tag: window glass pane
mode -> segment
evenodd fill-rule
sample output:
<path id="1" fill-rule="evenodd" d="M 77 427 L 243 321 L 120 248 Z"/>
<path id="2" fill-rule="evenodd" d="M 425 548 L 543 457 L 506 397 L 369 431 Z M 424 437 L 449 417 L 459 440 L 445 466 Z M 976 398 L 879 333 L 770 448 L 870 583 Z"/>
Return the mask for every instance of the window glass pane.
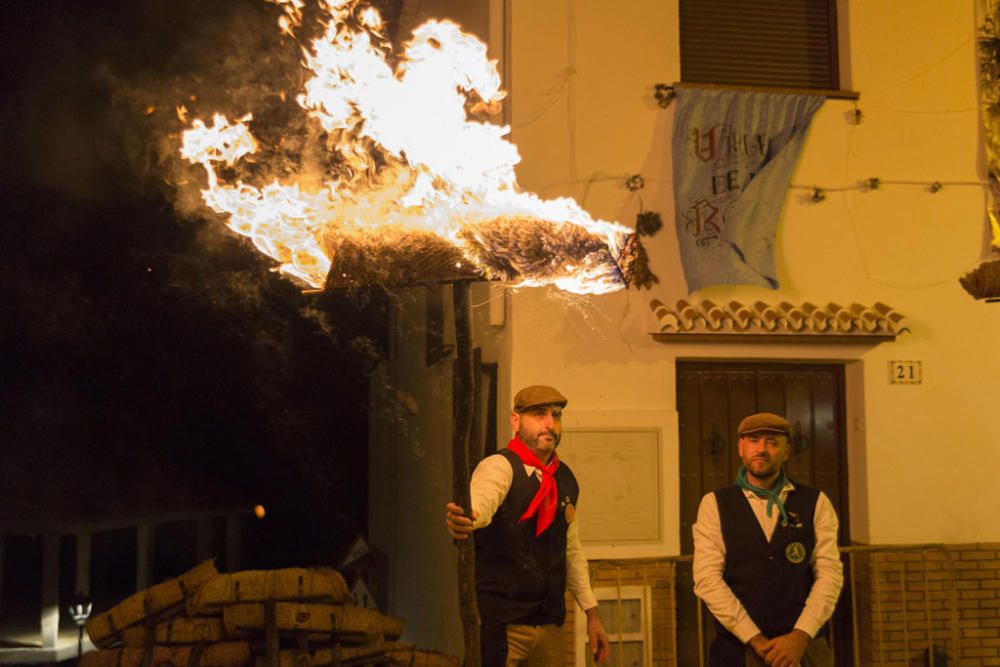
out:
<path id="1" fill-rule="evenodd" d="M 621 603 L 621 613 L 620 617 L 621 627 L 620 633 L 642 633 L 641 600 L 623 600 Z"/>
<path id="2" fill-rule="evenodd" d="M 613 600 L 600 599 L 598 609 L 598 614 L 606 631 L 610 635 L 614 635 L 618 633 L 617 625 L 616 621 L 617 617 L 616 606 L 617 608 L 617 602 Z"/>
<path id="3" fill-rule="evenodd" d="M 642 633 L 641 599 L 622 599 L 619 606 L 619 600 L 601 600 L 599 607 L 599 614 L 606 631 L 611 635 L 616 635 L 620 633 Z"/>

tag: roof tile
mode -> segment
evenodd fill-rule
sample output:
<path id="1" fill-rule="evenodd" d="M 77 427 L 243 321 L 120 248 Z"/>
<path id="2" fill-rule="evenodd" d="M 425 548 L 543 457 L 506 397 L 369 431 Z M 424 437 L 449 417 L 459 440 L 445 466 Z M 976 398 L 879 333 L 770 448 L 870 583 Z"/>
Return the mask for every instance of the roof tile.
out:
<path id="1" fill-rule="evenodd" d="M 909 330 L 902 325 L 903 316 L 886 304 L 879 302 L 870 307 L 855 302 L 845 307 L 832 302 L 821 307 L 809 302 L 797 305 L 784 301 L 774 305 L 759 301 L 749 305 L 734 300 L 723 306 L 707 299 L 695 304 L 683 299 L 677 301 L 673 309 L 655 298 L 649 305 L 659 324 L 661 333 L 757 333 L 810 334 L 895 335 Z"/>

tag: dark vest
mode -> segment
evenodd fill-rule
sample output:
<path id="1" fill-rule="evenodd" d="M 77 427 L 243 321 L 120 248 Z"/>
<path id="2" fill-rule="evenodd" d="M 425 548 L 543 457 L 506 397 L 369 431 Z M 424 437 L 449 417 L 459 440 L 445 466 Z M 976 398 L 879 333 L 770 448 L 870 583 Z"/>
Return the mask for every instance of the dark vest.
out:
<path id="1" fill-rule="evenodd" d="M 559 502 L 553 523 L 539 536 L 535 536 L 536 516 L 523 522 L 518 522 L 541 485 L 536 475 L 525 476 L 524 465 L 516 454 L 505 449 L 498 453 L 506 457 L 513 469 L 513 484 L 489 525 L 475 532 L 477 597 L 481 617 L 509 624 L 562 624 L 565 617 L 567 505 L 577 503 L 579 489 L 575 476 L 562 461 L 555 475 Z"/>
<path id="2" fill-rule="evenodd" d="M 726 549 L 723 578 L 765 636 L 773 638 L 791 631 L 803 608 L 814 579 L 810 561 L 815 547 L 814 514 L 819 493 L 817 489 L 797 485 L 788 495 L 784 505 L 789 517 L 789 526 L 783 526 L 780 517 L 769 543 L 740 486 L 733 485 L 716 491 L 722 534 Z M 717 622 L 717 629 L 732 638 L 731 634 Z M 774 506 L 772 512 L 780 512 Z"/>

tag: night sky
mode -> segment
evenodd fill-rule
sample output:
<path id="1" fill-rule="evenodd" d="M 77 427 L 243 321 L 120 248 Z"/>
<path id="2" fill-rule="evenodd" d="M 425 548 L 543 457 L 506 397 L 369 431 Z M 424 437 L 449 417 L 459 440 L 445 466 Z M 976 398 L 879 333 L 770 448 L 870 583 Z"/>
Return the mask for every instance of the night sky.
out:
<path id="1" fill-rule="evenodd" d="M 244 560 L 249 565 L 329 564 L 365 528 L 367 461 L 367 373 L 384 352 L 386 294 L 379 288 L 311 295 L 270 270 L 274 264 L 224 229 L 217 217 L 199 204 L 195 187 L 200 172 L 175 157 L 181 128 L 174 108 L 183 103 L 195 118 L 217 110 L 235 116 L 252 109 L 263 115 L 287 113 L 277 100 L 279 88 L 293 92 L 302 78 L 297 47 L 277 35 L 277 8 L 260 0 L 5 0 L 0 6 L 2 64 L 0 280 L 0 524 L 25 526 L 116 518 L 178 510 L 265 505 L 268 511 Z"/>

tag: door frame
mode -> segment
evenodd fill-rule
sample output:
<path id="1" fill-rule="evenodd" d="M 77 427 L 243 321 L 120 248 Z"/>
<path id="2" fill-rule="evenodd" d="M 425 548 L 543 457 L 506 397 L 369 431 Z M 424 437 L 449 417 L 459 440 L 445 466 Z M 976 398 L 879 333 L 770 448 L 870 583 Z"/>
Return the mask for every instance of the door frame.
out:
<path id="1" fill-rule="evenodd" d="M 838 455 L 837 459 L 839 487 L 838 491 L 843 501 L 837 510 L 840 527 L 837 545 L 844 546 L 852 544 L 851 508 L 853 503 L 849 461 L 851 448 L 849 443 L 848 386 L 848 371 L 850 363 L 841 360 L 819 359 L 764 359 L 760 360 L 701 358 L 676 358 L 675 363 L 675 398 L 674 409 L 678 410 L 679 392 L 677 388 L 677 381 L 683 369 L 756 370 L 790 368 L 797 366 L 806 367 L 828 367 L 835 370 L 835 407 L 839 422 L 837 447 Z M 682 517 L 678 518 L 678 529 L 684 531 Z M 678 455 L 680 455 L 682 444 L 678 433 Z M 680 535 L 679 543 L 683 545 L 683 535 Z M 678 513 L 681 509 L 681 503 L 678 503 Z"/>
<path id="2" fill-rule="evenodd" d="M 867 502 L 864 425 L 864 368 L 862 360 L 837 358 L 778 358 L 758 359 L 714 357 L 675 357 L 674 408 L 679 412 L 679 395 L 678 386 L 682 371 L 689 369 L 755 369 L 806 366 L 835 368 L 835 408 L 839 424 L 837 445 L 841 507 L 837 509 L 841 528 L 837 543 L 842 546 L 852 544 L 852 528 L 859 526 L 851 523 L 852 507 L 860 509 L 859 518 L 863 520 L 862 531 L 867 538 Z M 851 638 L 850 601 L 843 593 L 851 594 L 849 589 L 843 592 L 832 621 L 838 666 L 850 658 L 849 645 Z M 702 608 L 702 622 L 706 628 L 704 651 L 712 633 L 707 629 L 713 622 L 707 608 Z M 681 457 L 681 438 L 678 430 L 678 457 Z M 678 528 L 683 531 L 683 515 L 678 517 Z M 858 475 L 852 484 L 852 467 Z M 678 515 L 681 511 L 682 503 L 678 502 Z M 853 574 L 845 571 L 845 579 Z M 682 472 L 679 464 L 678 475 Z"/>

